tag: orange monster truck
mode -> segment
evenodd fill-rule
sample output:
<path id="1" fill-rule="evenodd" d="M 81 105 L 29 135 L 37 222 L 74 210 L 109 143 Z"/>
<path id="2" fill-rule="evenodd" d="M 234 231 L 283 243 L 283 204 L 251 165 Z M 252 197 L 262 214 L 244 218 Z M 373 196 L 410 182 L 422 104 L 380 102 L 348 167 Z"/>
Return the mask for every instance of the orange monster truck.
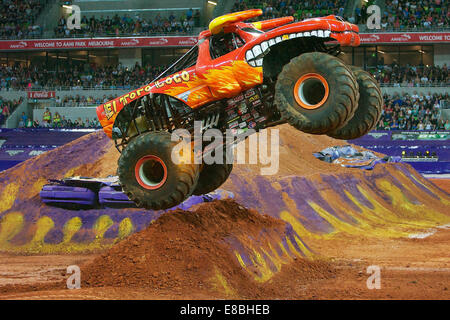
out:
<path id="1" fill-rule="evenodd" d="M 194 134 L 194 122 L 201 121 L 203 130 L 213 128 L 238 134 L 249 129 L 259 130 L 286 122 L 305 133 L 324 134 L 340 139 L 352 139 L 364 135 L 372 129 L 379 119 L 382 103 L 381 91 L 375 80 L 366 72 L 356 67 L 348 66 L 336 56 L 340 53 L 340 46 L 358 46 L 360 42 L 357 26 L 344 21 L 340 17 L 330 16 L 293 22 L 293 16 L 249 23 L 242 22 L 261 15 L 262 11 L 258 9 L 224 15 L 211 21 L 208 29 L 199 34 L 197 44 L 151 83 L 97 107 L 97 114 L 106 134 L 114 140 L 121 155 L 118 164 L 118 175 L 124 191 L 138 206 L 156 210 L 170 208 L 180 203 L 192 194 L 200 195 L 213 191 L 226 181 L 232 169 L 232 163 L 199 164 L 192 161 L 174 162 L 171 157 L 172 151 L 179 142 L 172 141 L 171 134 L 175 129 L 186 129 L 188 133 Z M 192 155 L 179 155 L 191 158 L 195 151 L 191 147 Z"/>

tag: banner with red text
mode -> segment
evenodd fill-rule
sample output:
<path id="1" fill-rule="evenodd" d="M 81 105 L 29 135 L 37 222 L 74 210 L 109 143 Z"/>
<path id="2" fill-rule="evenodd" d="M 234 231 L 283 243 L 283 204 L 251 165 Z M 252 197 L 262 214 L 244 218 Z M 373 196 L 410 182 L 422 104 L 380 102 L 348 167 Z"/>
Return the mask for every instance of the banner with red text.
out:
<path id="1" fill-rule="evenodd" d="M 46 99 L 55 98 L 56 94 L 55 91 L 28 91 L 28 98 L 31 99 Z"/>
<path id="2" fill-rule="evenodd" d="M 163 36 L 159 37 L 136 37 L 116 38 L 62 39 L 19 40 L 4 40 L 0 41 L 0 51 L 19 50 L 78 49 L 121 48 L 161 47 L 190 47 L 196 44 L 198 40 L 196 36 Z M 390 44 L 407 43 L 411 44 L 416 43 L 450 43 L 450 32 L 424 32 L 420 33 L 364 33 L 360 34 L 361 44 Z"/>
<path id="3" fill-rule="evenodd" d="M 372 43 L 376 44 L 381 43 L 390 43 L 394 44 L 403 43 L 446 43 L 444 42 L 450 43 L 450 32 L 427 32 L 425 33 L 380 33 L 360 34 L 361 44 L 368 44 Z"/>
<path id="4" fill-rule="evenodd" d="M 23 40 L 8 40 L 0 41 L 0 50 L 26 50 L 71 49 L 112 48 L 128 48 L 151 47 L 191 47 L 197 43 L 197 36 L 179 36 L 177 37 L 163 36 L 161 37 L 146 37 L 112 38 L 100 38 L 78 39 L 57 39 Z"/>

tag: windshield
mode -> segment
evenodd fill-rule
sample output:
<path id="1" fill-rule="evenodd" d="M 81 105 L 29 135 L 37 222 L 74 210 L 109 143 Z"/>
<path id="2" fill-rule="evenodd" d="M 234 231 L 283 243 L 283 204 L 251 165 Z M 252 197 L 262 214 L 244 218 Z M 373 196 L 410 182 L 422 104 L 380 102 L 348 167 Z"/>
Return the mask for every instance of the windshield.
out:
<path id="1" fill-rule="evenodd" d="M 243 27 L 245 28 L 241 28 L 241 30 L 249 33 L 263 34 L 265 32 L 260 31 L 260 30 L 248 27 Z"/>
<path id="2" fill-rule="evenodd" d="M 180 58 L 174 63 L 166 70 L 154 79 L 152 82 L 154 82 L 158 80 L 167 75 L 173 74 L 182 70 L 193 66 L 196 64 L 198 56 L 198 45 L 196 45 L 190 49 L 187 53 Z"/>

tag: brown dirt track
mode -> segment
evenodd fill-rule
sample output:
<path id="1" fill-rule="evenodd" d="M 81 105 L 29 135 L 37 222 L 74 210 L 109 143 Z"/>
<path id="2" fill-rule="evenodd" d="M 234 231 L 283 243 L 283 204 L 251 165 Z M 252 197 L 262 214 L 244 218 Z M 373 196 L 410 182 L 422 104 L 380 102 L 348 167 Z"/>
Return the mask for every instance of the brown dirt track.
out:
<path id="1" fill-rule="evenodd" d="M 285 222 L 251 209 L 246 209 L 238 202 L 229 200 L 203 204 L 192 211 L 177 210 L 163 215 L 146 229 L 136 233 L 102 253 L 38 255 L 26 256 L 0 252 L 0 299 L 215 299 L 232 298 L 255 299 L 450 299 L 450 228 L 441 228 L 424 239 L 394 238 L 371 238 L 340 233 L 332 241 L 310 239 L 307 244 L 320 255 L 314 259 L 295 258 L 289 263 L 281 265 L 281 270 L 267 281 L 258 282 L 237 263 L 226 246 L 230 235 L 242 239 L 246 237 L 257 239 L 263 233 L 273 236 L 282 233 L 285 227 Z M 283 125 L 280 129 L 280 172 L 269 179 L 276 185 L 277 181 L 292 175 L 306 177 L 311 175 L 349 173 L 348 169 L 322 162 L 314 158 L 311 153 L 332 145 L 346 143 L 326 137 L 305 134 Z M 118 154 L 111 144 L 99 160 L 79 166 L 70 173 L 75 175 L 104 176 L 114 173 Z M 65 268 L 72 264 L 80 265 L 82 269 L 82 290 L 65 290 Z M 366 268 L 370 265 L 379 265 L 381 269 L 381 290 L 369 290 L 366 286 L 367 275 Z M 233 174 L 239 177 L 247 177 L 250 182 L 259 172 L 260 166 L 241 166 L 234 167 Z M 222 188 L 237 192 L 235 183 L 230 179 Z"/>
<path id="2" fill-rule="evenodd" d="M 348 247 L 342 252 L 330 247 L 330 252 L 339 252 L 335 257 L 325 261 L 316 262 L 312 264 L 299 259 L 273 278 L 269 283 L 253 287 L 254 292 L 244 296 L 239 295 L 238 298 L 283 299 L 450 299 L 450 265 L 448 261 L 439 261 L 443 250 L 447 250 L 450 239 L 450 230 L 443 230 L 423 241 L 409 240 L 399 241 L 374 241 L 367 244 L 365 257 L 361 255 L 361 246 L 353 241 L 347 241 Z M 54 257 L 50 256 L 19 257 L 1 254 L 1 278 L 4 279 L 4 268 L 8 267 L 8 272 L 15 274 L 15 285 L 3 286 L 0 290 L 0 299 L 48 299 L 52 300 L 69 299 L 217 299 L 234 297 L 195 286 L 187 292 L 179 287 L 170 285 L 163 287 L 139 286 L 125 287 L 121 286 L 85 287 L 79 290 L 66 290 L 62 281 L 65 268 L 69 265 L 84 262 L 88 265 L 97 259 L 106 259 L 100 255 L 74 256 L 66 255 Z M 366 266 L 376 264 L 382 266 L 382 274 L 381 290 L 368 290 L 366 286 Z M 49 275 L 62 280 L 55 283 L 53 279 L 49 279 Z M 48 266 L 51 260 L 53 266 Z"/>

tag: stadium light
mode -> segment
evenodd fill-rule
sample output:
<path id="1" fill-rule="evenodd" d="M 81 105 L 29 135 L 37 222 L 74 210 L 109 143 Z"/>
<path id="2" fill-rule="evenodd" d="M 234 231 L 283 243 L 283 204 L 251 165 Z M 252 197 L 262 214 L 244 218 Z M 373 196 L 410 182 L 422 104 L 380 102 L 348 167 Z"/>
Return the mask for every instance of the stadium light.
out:
<path id="1" fill-rule="evenodd" d="M 217 4 L 217 3 L 212 1 L 208 1 L 209 4 L 216 6 Z"/>
<path id="2" fill-rule="evenodd" d="M 66 5 L 62 5 L 63 8 L 68 9 L 72 9 L 72 6 Z"/>

